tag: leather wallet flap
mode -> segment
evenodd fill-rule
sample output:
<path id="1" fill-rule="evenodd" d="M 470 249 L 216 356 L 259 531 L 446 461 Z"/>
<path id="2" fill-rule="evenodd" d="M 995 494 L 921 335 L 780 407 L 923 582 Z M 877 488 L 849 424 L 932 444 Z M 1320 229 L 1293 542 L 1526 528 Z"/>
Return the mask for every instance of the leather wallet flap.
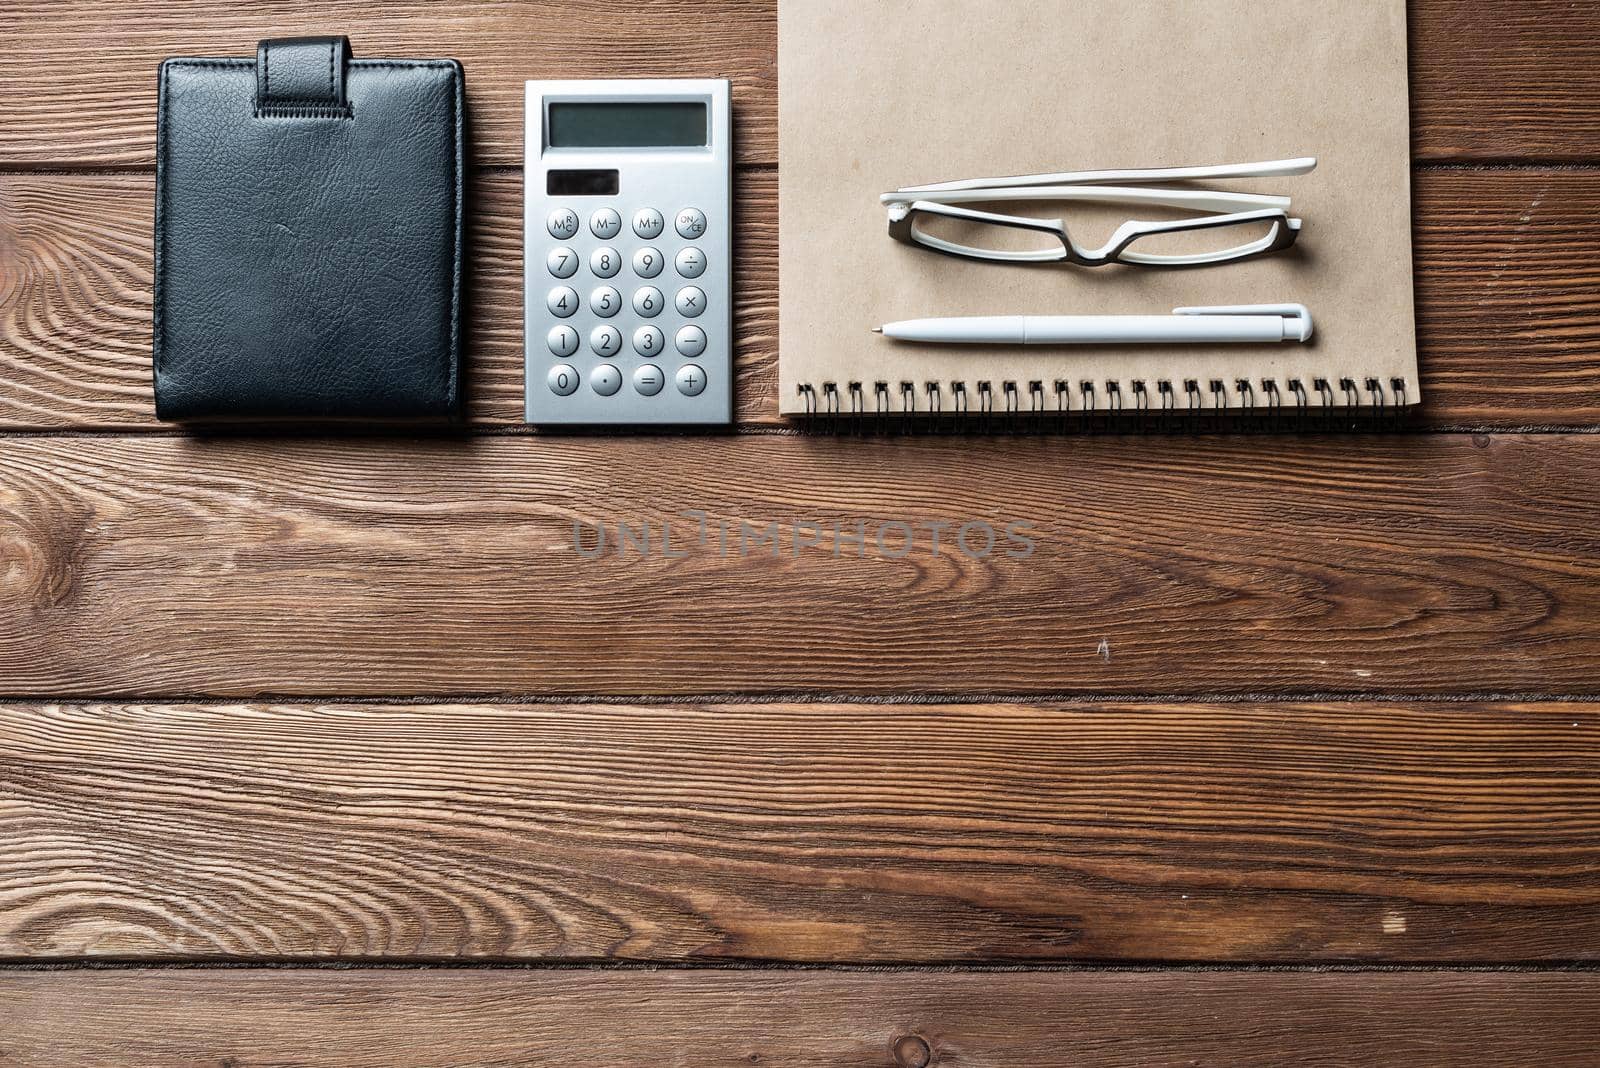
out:
<path id="1" fill-rule="evenodd" d="M 351 53 L 348 39 L 341 36 L 273 39 L 259 41 L 256 65 L 256 113 L 263 116 L 292 115 L 311 117 L 343 117 L 347 116 L 346 72 Z"/>

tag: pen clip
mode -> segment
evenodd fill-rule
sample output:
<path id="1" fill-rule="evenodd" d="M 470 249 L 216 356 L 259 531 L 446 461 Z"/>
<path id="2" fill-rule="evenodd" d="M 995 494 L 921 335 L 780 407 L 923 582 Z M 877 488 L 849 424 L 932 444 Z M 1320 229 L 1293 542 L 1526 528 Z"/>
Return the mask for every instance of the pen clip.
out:
<path id="1" fill-rule="evenodd" d="M 1301 341 L 1309 340 L 1313 332 L 1313 323 L 1310 311 L 1304 304 L 1296 303 L 1281 304 L 1224 306 L 1204 307 L 1181 307 L 1173 310 L 1173 315 L 1190 316 L 1276 316 L 1290 320 L 1296 325 L 1284 327 L 1286 336 Z"/>

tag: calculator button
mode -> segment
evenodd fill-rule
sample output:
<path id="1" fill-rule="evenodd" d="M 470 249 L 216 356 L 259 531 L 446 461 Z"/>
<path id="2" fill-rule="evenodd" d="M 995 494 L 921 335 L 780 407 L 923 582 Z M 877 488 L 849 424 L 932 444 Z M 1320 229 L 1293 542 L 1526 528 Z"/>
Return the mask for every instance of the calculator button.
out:
<path id="1" fill-rule="evenodd" d="M 547 258 L 547 264 L 549 272 L 554 277 L 564 279 L 569 278 L 576 273 L 579 263 L 579 255 L 570 248 L 558 246 L 550 251 Z"/>
<path id="2" fill-rule="evenodd" d="M 592 215 L 590 222 L 590 229 L 595 236 L 602 239 L 609 239 L 617 236 L 621 229 L 621 220 L 619 215 L 614 209 L 608 208 L 597 209 Z"/>
<path id="3" fill-rule="evenodd" d="M 676 216 L 675 225 L 677 233 L 683 238 L 691 240 L 697 239 L 705 233 L 707 224 L 705 215 L 698 208 L 683 208 Z"/>
<path id="4" fill-rule="evenodd" d="M 577 390 L 579 383 L 579 374 L 575 368 L 567 364 L 557 364 L 550 369 L 547 378 L 547 383 L 552 392 L 560 396 L 569 396 Z"/>
<path id="5" fill-rule="evenodd" d="M 600 364 L 594 370 L 591 376 L 591 385 L 596 393 L 603 396 L 610 396 L 614 394 L 620 389 L 622 382 L 622 375 L 618 368 L 611 364 Z"/>
<path id="6" fill-rule="evenodd" d="M 597 326 L 590 334 L 590 346 L 596 354 L 604 358 L 609 358 L 618 354 L 623 346 L 623 337 L 621 333 L 615 326 L 609 325 Z"/>
<path id="7" fill-rule="evenodd" d="M 695 364 L 685 364 L 678 369 L 675 378 L 677 387 L 681 393 L 687 396 L 697 396 L 703 392 L 707 383 L 705 372 Z"/>
<path id="8" fill-rule="evenodd" d="M 693 247 L 681 249 L 676 258 L 676 268 L 680 276 L 687 278 L 698 278 L 703 274 L 706 268 L 706 257 L 700 249 Z"/>
<path id="9" fill-rule="evenodd" d="M 621 255 L 615 249 L 607 247 L 600 247 L 593 252 L 590 259 L 590 268 L 593 274 L 601 278 L 610 278 L 616 275 L 620 269 L 622 261 Z"/>
<path id="10" fill-rule="evenodd" d="M 552 354 L 558 357 L 564 357 L 572 355 L 577 350 L 579 343 L 578 333 L 569 325 L 557 325 L 548 332 L 547 339 L 548 348 Z"/>
<path id="11" fill-rule="evenodd" d="M 637 392 L 646 396 L 656 396 L 662 389 L 665 382 L 665 374 L 659 366 L 652 364 L 639 366 L 635 371 L 633 377 L 634 386 Z"/>
<path id="12" fill-rule="evenodd" d="M 633 347 L 639 355 L 652 358 L 660 355 L 664 348 L 665 340 L 662 330 L 652 325 L 638 327 L 633 336 Z"/>
<path id="13" fill-rule="evenodd" d="M 578 310 L 579 304 L 578 294 L 570 287 L 563 286 L 552 289 L 547 296 L 547 305 L 551 313 L 559 318 L 566 318 L 572 316 Z"/>
<path id="14" fill-rule="evenodd" d="M 679 313 L 686 318 L 694 318 L 700 316 L 705 309 L 706 303 L 705 293 L 697 287 L 687 286 L 680 289 L 676 295 L 675 305 Z"/>
<path id="15" fill-rule="evenodd" d="M 636 274 L 644 278 L 653 278 L 659 275 L 662 271 L 664 259 L 662 253 L 655 248 L 645 247 L 636 251 L 633 258 L 633 267 Z"/>
<path id="16" fill-rule="evenodd" d="M 622 308 L 622 296 L 616 289 L 609 286 L 600 286 L 593 291 L 590 298 L 590 308 L 597 315 L 604 318 L 609 318 L 617 314 Z"/>
<path id="17" fill-rule="evenodd" d="M 652 239 L 660 235 L 664 228 L 664 222 L 662 214 L 654 208 L 644 208 L 637 211 L 633 218 L 633 229 L 637 236 L 644 239 Z"/>
<path id="18" fill-rule="evenodd" d="M 577 213 L 569 208 L 558 208 L 551 211 L 547 220 L 547 228 L 552 237 L 561 240 L 572 238 L 578 232 L 579 220 Z"/>
<path id="19" fill-rule="evenodd" d="M 700 355 L 705 351 L 707 343 L 707 337 L 703 329 L 697 326 L 690 325 L 682 328 L 676 333 L 675 344 L 678 352 L 682 355 L 688 357 L 695 357 Z"/>
<path id="20" fill-rule="evenodd" d="M 645 317 L 654 317 L 662 311 L 664 304 L 664 297 L 660 291 L 654 287 L 646 286 L 635 291 L 633 298 L 633 307 L 636 313 Z"/>

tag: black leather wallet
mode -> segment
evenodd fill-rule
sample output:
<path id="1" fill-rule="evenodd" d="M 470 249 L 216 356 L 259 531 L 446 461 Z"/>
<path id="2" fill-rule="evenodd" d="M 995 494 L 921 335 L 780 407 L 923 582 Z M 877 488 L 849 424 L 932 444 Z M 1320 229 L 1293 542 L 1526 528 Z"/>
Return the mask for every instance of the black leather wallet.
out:
<path id="1" fill-rule="evenodd" d="M 463 74 L 457 61 L 353 60 L 346 38 L 263 40 L 254 60 L 171 58 L 160 71 L 155 225 L 154 372 L 157 415 L 164 420 L 252 420 L 445 419 L 459 416 L 463 229 Z"/>

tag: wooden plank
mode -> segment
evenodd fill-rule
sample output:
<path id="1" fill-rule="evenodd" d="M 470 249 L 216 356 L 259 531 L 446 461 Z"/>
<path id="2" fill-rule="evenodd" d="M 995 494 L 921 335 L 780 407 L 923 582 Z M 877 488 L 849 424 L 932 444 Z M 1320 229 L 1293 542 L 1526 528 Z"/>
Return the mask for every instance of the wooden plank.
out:
<path id="1" fill-rule="evenodd" d="M 776 162 L 776 18 L 772 0 L 656 0 L 650 4 L 597 3 L 586 0 L 457 1 L 446 10 L 422 0 L 341 7 L 334 21 L 323 4 L 256 0 L 170 5 L 140 0 L 101 0 L 64 7 L 48 0 L 25 0 L 0 11 L 0 38 L 11 43 L 6 108 L 0 111 L 0 167 L 152 166 L 156 67 L 166 55 L 251 55 L 260 37 L 344 31 L 359 56 L 454 56 L 466 65 L 476 156 L 484 164 L 521 164 L 521 84 L 529 77 L 656 76 L 728 76 L 734 80 L 740 157 L 748 162 Z M 1600 14 L 1593 5 L 1560 0 L 1410 0 L 1414 151 L 1421 159 L 1595 159 L 1600 135 Z"/>
<path id="2" fill-rule="evenodd" d="M 889 1068 L 1057 1068 L 1139 1068 L 1198 1064 L 1274 1068 L 1285 1064 L 1451 1068 L 1502 1063 L 1578 1068 L 1593 1065 L 1593 1022 L 1600 1009 L 1600 978 L 1587 974 L 1467 973 L 917 972 L 904 973 L 293 970 L 0 972 L 0 993 L 9 1011 L 0 1033 L 9 1062 L 21 1065 L 148 1066 L 336 1063 L 347 1068 L 402 1068 L 451 1064 L 691 1065 L 706 1068 L 885 1066 Z"/>
<path id="3" fill-rule="evenodd" d="M 1414 154 L 1421 159 L 1518 159 L 1596 162 L 1600 138 L 1600 5 L 1553 0 L 1495 0 L 1460 4 L 1459 0 L 1409 0 L 1412 129 Z"/>
<path id="4" fill-rule="evenodd" d="M 1434 423 L 1475 428 L 1522 426 L 1593 426 L 1600 423 L 1600 256 L 1600 172 L 1515 171 L 1486 174 L 1436 170 L 1414 176 L 1414 259 L 1418 341 L 1427 418 Z"/>
<path id="5" fill-rule="evenodd" d="M 12 176 L 0 176 L 0 429 L 156 429 L 151 381 L 152 226 L 153 180 L 147 176 Z M 484 426 L 520 425 L 523 411 L 522 234 L 520 175 L 479 175 L 474 184 L 470 210 L 468 404 L 470 420 Z M 747 422 L 777 422 L 776 173 L 745 172 L 738 185 L 735 285 L 742 296 L 735 309 L 738 419 Z"/>
<path id="6" fill-rule="evenodd" d="M 0 615 L 0 695 L 664 694 L 838 692 L 882 694 L 1222 693 L 1594 693 L 1600 690 L 1600 480 L 1600 438 L 1582 435 L 1199 440 L 1154 451 L 1143 438 L 864 440 L 761 435 L 730 438 L 225 439 L 200 437 L 12 438 L 0 452 L 0 573 L 10 608 Z M 972 523 L 964 551 L 952 539 Z"/>
<path id="7" fill-rule="evenodd" d="M 1418 325 L 1427 423 L 1479 429 L 1600 426 L 1600 261 L 1600 173 L 1514 170 L 1488 173 L 1428 170 L 1416 174 Z M 155 428 L 149 370 L 151 180 L 146 176 L 12 176 L 0 177 L 0 427 L 15 429 Z M 522 406 L 520 178 L 501 174 L 479 177 L 474 190 L 469 408 L 475 424 L 493 427 L 520 425 Z M 738 417 L 745 424 L 777 424 L 777 176 L 764 170 L 739 176 L 737 265 Z"/>
<path id="8" fill-rule="evenodd" d="M 0 705 L 0 958 L 453 959 L 871 962 L 1127 960 L 1440 962 L 1600 960 L 1600 705 L 1548 704 L 1047 705 L 290 706 Z"/>
<path id="9" fill-rule="evenodd" d="M 776 162 L 776 10 L 772 0 L 654 0 L 644 3 L 551 0 L 459 0 L 445 5 L 429 0 L 403 0 L 330 6 L 317 0 L 213 0 L 175 4 L 151 0 L 87 0 L 67 6 L 48 0 L 21 0 L 0 10 L 0 40 L 8 41 L 4 109 L 0 109 L 0 167 L 154 167 L 158 64 L 170 55 L 254 57 L 258 39 L 326 33 L 345 33 L 357 58 L 456 58 L 465 69 L 471 151 L 479 163 L 520 166 L 523 161 L 523 88 L 530 78 L 647 77 L 726 77 L 733 81 L 736 153 L 743 162 Z"/>

